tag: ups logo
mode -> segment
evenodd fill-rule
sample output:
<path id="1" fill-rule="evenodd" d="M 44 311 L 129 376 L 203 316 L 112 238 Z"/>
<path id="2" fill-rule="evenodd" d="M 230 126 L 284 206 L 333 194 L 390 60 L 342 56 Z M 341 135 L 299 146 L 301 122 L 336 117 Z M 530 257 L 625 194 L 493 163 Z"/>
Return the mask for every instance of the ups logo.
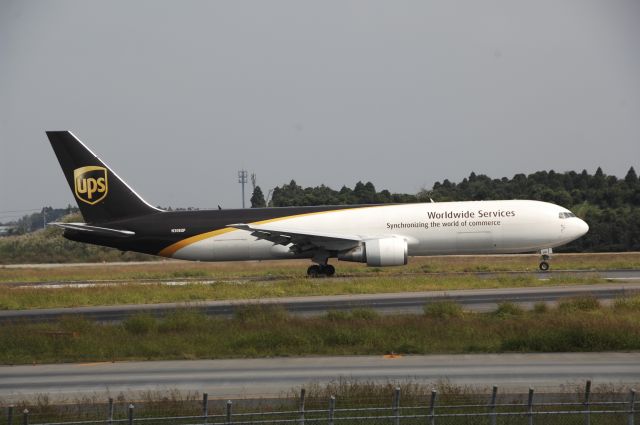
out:
<path id="1" fill-rule="evenodd" d="M 107 170 L 103 167 L 97 166 L 85 166 L 74 170 L 74 191 L 77 198 L 82 201 L 91 205 L 98 203 L 106 197 L 108 190 Z"/>

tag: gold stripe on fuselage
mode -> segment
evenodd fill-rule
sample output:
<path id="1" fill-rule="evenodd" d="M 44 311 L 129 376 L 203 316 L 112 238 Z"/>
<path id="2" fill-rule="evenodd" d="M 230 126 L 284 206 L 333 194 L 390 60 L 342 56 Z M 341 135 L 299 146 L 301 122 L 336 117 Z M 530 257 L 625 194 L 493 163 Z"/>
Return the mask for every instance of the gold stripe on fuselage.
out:
<path id="1" fill-rule="evenodd" d="M 192 244 L 208 238 L 239 230 L 234 228 L 224 228 L 203 233 L 186 238 L 166 247 L 159 252 L 158 255 L 166 257 L 171 257 L 176 252 L 181 249 Z M 393 206 L 394 204 L 389 205 L 379 205 L 355 208 L 349 208 L 321 211 L 314 212 L 278 217 L 249 223 L 252 225 L 258 225 L 271 223 L 293 218 L 330 213 L 334 212 L 345 211 L 368 208 L 384 207 Z"/>
<path id="2" fill-rule="evenodd" d="M 173 254 L 179 250 L 187 246 L 202 240 L 237 230 L 233 228 L 224 228 L 216 230 L 203 233 L 190 237 L 181 240 L 173 244 L 166 247 L 159 252 L 158 255 L 166 257 L 172 257 Z"/>

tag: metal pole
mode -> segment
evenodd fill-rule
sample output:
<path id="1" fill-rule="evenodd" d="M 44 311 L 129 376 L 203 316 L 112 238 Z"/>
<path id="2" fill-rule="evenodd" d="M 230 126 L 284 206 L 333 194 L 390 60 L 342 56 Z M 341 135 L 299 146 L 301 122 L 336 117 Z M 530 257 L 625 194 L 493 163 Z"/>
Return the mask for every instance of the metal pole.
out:
<path id="1" fill-rule="evenodd" d="M 228 425 L 232 423 L 232 401 L 230 400 L 228 400 L 226 406 L 226 424 Z"/>
<path id="2" fill-rule="evenodd" d="M 14 407 L 15 406 L 11 405 L 9 407 L 8 405 L 7 416 L 7 424 L 9 425 L 13 425 L 13 415 Z"/>
<path id="3" fill-rule="evenodd" d="M 585 397 L 584 401 L 585 411 L 585 425 L 590 425 L 590 406 L 591 384 L 591 380 L 587 380 L 586 382 L 585 391 Z"/>
<path id="4" fill-rule="evenodd" d="M 400 417 L 399 413 L 400 399 L 400 387 L 396 387 L 394 391 L 393 403 L 393 407 L 394 423 L 396 425 L 400 425 Z"/>
<path id="5" fill-rule="evenodd" d="M 202 408 L 203 423 L 206 425 L 208 420 L 208 393 L 203 393 Z"/>
<path id="6" fill-rule="evenodd" d="M 242 207 L 244 210 L 245 206 L 245 185 L 247 182 L 247 171 L 243 169 L 243 170 L 238 171 L 238 182 L 241 183 L 242 191 Z"/>
<path id="7" fill-rule="evenodd" d="M 131 425 L 133 424 L 134 420 L 134 405 L 132 404 L 130 404 L 128 408 L 128 424 Z"/>
<path id="8" fill-rule="evenodd" d="M 331 396 L 329 402 L 329 414 L 328 425 L 334 425 L 334 421 L 335 407 L 336 400 L 335 396 Z"/>
<path id="9" fill-rule="evenodd" d="M 631 388 L 630 392 L 629 409 L 628 425 L 634 425 L 635 407 L 636 394 L 636 390 Z"/>
<path id="10" fill-rule="evenodd" d="M 533 398 L 534 390 L 533 388 L 529 388 L 528 399 L 528 423 L 529 425 L 533 425 Z"/>
<path id="11" fill-rule="evenodd" d="M 302 388 L 300 392 L 300 396 L 299 413 L 300 414 L 299 419 L 299 425 L 304 425 L 305 423 L 305 403 L 306 389 Z"/>
<path id="12" fill-rule="evenodd" d="M 490 405 L 490 424 L 492 425 L 496 425 L 497 416 L 496 413 L 496 404 L 497 392 L 498 388 L 495 384 L 492 389 L 492 393 Z"/>
<path id="13" fill-rule="evenodd" d="M 113 398 L 109 398 L 108 401 L 108 416 L 107 423 L 110 425 L 113 423 L 114 407 L 114 402 Z"/>
<path id="14" fill-rule="evenodd" d="M 23 425 L 28 425 L 29 423 L 29 411 L 28 409 L 24 409 L 23 414 Z"/>
<path id="15" fill-rule="evenodd" d="M 434 388 L 431 393 L 430 408 L 430 423 L 431 425 L 435 425 L 436 421 L 435 420 L 435 409 L 437 396 L 437 392 Z"/>

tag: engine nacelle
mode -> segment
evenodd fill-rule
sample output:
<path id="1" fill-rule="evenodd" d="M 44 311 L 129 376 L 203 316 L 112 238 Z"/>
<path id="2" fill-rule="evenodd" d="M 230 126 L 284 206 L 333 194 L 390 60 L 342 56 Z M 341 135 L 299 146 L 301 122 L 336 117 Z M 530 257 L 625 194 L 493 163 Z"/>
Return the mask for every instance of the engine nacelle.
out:
<path id="1" fill-rule="evenodd" d="M 344 261 L 349 261 L 367 263 L 368 266 L 380 267 L 406 265 L 408 260 L 408 249 L 407 242 L 399 238 L 384 238 L 368 240 L 362 244 L 346 252 L 338 253 L 338 259 Z"/>

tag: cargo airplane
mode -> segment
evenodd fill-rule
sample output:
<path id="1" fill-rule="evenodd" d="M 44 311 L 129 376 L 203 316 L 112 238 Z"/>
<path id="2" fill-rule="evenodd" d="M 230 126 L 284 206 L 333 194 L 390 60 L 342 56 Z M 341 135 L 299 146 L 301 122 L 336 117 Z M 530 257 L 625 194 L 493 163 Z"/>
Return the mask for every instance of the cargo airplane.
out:
<path id="1" fill-rule="evenodd" d="M 585 234 L 589 225 L 565 208 L 550 203 L 527 200 L 511 200 L 372 205 L 354 205 L 187 211 L 164 211 L 149 204 L 76 137 L 69 131 L 51 131 L 47 135 L 79 207 L 85 222 L 49 223 L 64 229 L 64 237 L 71 240 L 183 260 L 216 261 L 309 258 L 314 264 L 307 269 L 308 276 L 333 275 L 336 269 L 327 262 L 331 258 L 379 267 L 405 265 L 409 256 L 460 254 L 491 254 L 539 252 L 541 256 L 539 268 L 547 271 L 552 248 L 565 244 Z"/>

